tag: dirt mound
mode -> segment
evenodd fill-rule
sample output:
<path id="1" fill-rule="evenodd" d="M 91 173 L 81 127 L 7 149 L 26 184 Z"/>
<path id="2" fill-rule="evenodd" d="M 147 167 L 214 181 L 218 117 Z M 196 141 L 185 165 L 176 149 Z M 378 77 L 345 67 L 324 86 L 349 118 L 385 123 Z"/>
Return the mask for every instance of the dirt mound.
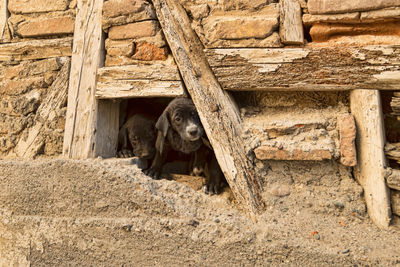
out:
<path id="1" fill-rule="evenodd" d="M 266 211 L 258 217 L 256 222 L 247 217 L 232 200 L 229 190 L 218 196 L 208 196 L 182 183 L 165 180 L 155 181 L 142 174 L 138 168 L 127 160 L 101 160 L 69 161 L 53 159 L 30 161 L 0 161 L 0 267 L 13 264 L 39 266 L 45 265 L 148 266 L 175 266 L 282 265 L 361 265 L 400 265 L 400 229 L 394 226 L 387 230 L 380 230 L 370 222 L 367 216 L 347 208 L 347 203 L 359 203 L 355 200 L 347 202 L 318 189 L 322 185 L 316 183 L 309 186 L 289 185 L 289 192 L 282 186 L 264 194 L 268 198 Z M 343 189 L 348 181 L 342 178 L 336 190 L 342 196 L 353 197 L 361 192 L 350 192 Z M 323 198 L 326 204 L 316 205 Z"/>

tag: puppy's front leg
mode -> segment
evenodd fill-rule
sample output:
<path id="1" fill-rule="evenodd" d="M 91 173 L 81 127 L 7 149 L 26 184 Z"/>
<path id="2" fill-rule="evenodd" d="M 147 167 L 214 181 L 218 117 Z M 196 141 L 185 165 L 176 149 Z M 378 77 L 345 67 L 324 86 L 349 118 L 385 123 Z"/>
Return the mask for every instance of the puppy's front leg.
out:
<path id="1" fill-rule="evenodd" d="M 155 156 L 150 167 L 150 168 L 143 170 L 143 174 L 144 173 L 154 179 L 160 179 L 162 168 L 165 162 L 168 151 L 168 150 L 167 146 L 164 146 L 164 142 L 162 142 L 162 147 L 157 146 L 156 144 L 156 149 Z M 161 132 L 159 132 L 157 138 L 157 142 L 155 143 L 160 143 L 160 138 L 164 138 Z"/>

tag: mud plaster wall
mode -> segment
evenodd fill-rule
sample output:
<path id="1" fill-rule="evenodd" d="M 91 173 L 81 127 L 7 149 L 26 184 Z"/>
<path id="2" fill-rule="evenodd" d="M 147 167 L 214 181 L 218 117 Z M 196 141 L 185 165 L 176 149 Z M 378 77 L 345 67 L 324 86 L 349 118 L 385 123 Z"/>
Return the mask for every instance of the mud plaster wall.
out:
<path id="1" fill-rule="evenodd" d="M 0 157 L 15 157 L 22 156 L 15 149 L 18 145 L 22 145 L 35 125 L 42 123 L 39 135 L 35 141 L 40 143 L 30 156 L 44 155 L 49 156 L 59 155 L 62 151 L 66 108 L 66 97 L 58 109 L 54 110 L 51 119 L 47 120 L 37 113 L 38 109 L 44 109 L 49 95 L 49 89 L 58 76 L 62 66 L 70 62 L 72 39 L 76 9 L 76 1 L 62 0 L 37 0 L 33 1 L 9 0 L 7 8 L 7 15 L 0 39 L 0 48 L 2 56 L 0 58 Z"/>

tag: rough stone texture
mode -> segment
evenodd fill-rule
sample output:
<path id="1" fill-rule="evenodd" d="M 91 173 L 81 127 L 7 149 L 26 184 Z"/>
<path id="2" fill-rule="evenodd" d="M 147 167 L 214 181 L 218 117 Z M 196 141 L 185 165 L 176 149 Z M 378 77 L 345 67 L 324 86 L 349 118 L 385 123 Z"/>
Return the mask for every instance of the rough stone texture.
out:
<path id="1" fill-rule="evenodd" d="M 310 30 L 310 34 L 313 42 L 322 42 L 337 38 L 343 36 L 371 36 L 371 38 L 381 37 L 379 36 L 393 37 L 395 41 L 400 35 L 400 25 L 399 21 L 389 22 L 383 23 L 376 23 L 354 24 L 343 24 L 335 23 L 328 24 L 318 23 L 313 25 Z"/>
<path id="2" fill-rule="evenodd" d="M 15 14 L 26 13 L 36 13 L 56 11 L 61 11 L 66 10 L 69 4 L 70 0 L 28 0 L 30 1 L 24 0 L 9 0 L 8 3 L 8 8 L 11 13 L 17 13 Z"/>
<path id="3" fill-rule="evenodd" d="M 74 24 L 75 22 L 73 16 L 67 16 L 63 17 L 49 18 L 44 18 L 36 20 L 36 19 L 23 22 L 18 25 L 18 29 L 16 30 L 16 34 L 23 37 L 36 37 L 53 36 L 57 36 L 69 34 L 73 33 L 74 29 Z"/>
<path id="4" fill-rule="evenodd" d="M 385 19 L 399 19 L 400 17 L 400 9 L 399 7 L 395 8 L 397 7 L 393 8 L 389 8 L 367 12 L 362 12 L 360 17 L 361 21 L 373 21 Z"/>
<path id="5" fill-rule="evenodd" d="M 76 161 L 51 160 L 23 161 L 0 161 L 0 266 L 63 266 L 67 261 L 69 265 L 90 266 L 121 266 L 129 262 L 142 266 L 223 266 L 227 265 L 260 266 L 280 266 L 284 263 L 295 263 L 302 266 L 326 266 L 381 265 L 394 266 L 400 258 L 398 254 L 398 239 L 399 229 L 394 227 L 389 231 L 381 231 L 371 224 L 363 206 L 360 186 L 355 183 L 348 170 L 322 162 L 317 164 L 273 163 L 269 175 L 262 178 L 277 181 L 291 179 L 291 194 L 285 197 L 270 197 L 268 201 L 269 210 L 260 215 L 255 223 L 238 209 L 228 190 L 217 196 L 210 196 L 175 181 L 148 179 L 136 166 L 114 160 L 106 161 L 98 160 Z M 313 231 L 318 231 L 321 239 L 316 241 L 312 236 Z M 340 252 L 348 248 L 352 251 L 345 255 Z"/>
<path id="6" fill-rule="evenodd" d="M 41 60 L 29 60 L 17 62 L 9 66 L 0 66 L 0 140 L 1 146 L 0 153 L 0 157 L 14 157 L 13 149 L 21 138 L 26 137 L 29 128 L 34 124 L 36 112 L 38 108 L 47 94 L 47 89 L 53 82 L 66 58 L 50 58 Z M 59 114 L 43 128 L 43 134 L 46 141 L 41 152 L 47 155 L 58 155 L 62 150 L 62 143 L 64 128 L 64 122 L 65 110 L 62 109 L 55 112 Z"/>
<path id="7" fill-rule="evenodd" d="M 353 13 L 337 14 L 317 15 L 308 14 L 304 14 L 303 17 L 303 22 L 306 26 L 307 25 L 313 24 L 319 22 L 327 22 L 332 23 L 336 22 L 341 23 L 358 23 L 360 18 L 360 12 L 351 12 Z"/>
<path id="8" fill-rule="evenodd" d="M 288 150 L 283 148 L 277 147 L 264 146 L 260 146 L 254 150 L 255 155 L 257 159 L 262 160 L 306 160 L 319 161 L 327 159 L 329 160 L 332 159 L 332 153 L 328 150 L 317 150 L 305 151 L 298 149 Z"/>
<path id="9" fill-rule="evenodd" d="M 348 166 L 357 166 L 357 155 L 355 143 L 356 135 L 356 127 L 354 117 L 350 114 L 346 114 L 348 115 L 343 115 L 338 118 L 338 124 L 340 140 L 340 152 L 341 156 L 340 161 L 343 165 Z"/>
<path id="10" fill-rule="evenodd" d="M 277 47 L 281 46 L 280 42 L 279 35 L 275 34 L 279 24 L 279 8 L 274 4 L 263 10 L 258 12 L 233 11 L 227 14 L 223 13 L 215 13 L 202 20 L 201 24 L 194 25 L 194 28 L 206 47 L 208 48 L 223 47 Z"/>
<path id="11" fill-rule="evenodd" d="M 168 57 L 168 51 L 166 47 L 162 48 L 159 48 L 153 44 L 152 44 L 145 42 L 141 42 L 136 44 L 136 48 L 134 54 L 132 55 L 132 59 L 142 60 L 146 61 L 159 60 L 166 60 Z"/>
<path id="12" fill-rule="evenodd" d="M 396 6 L 400 6 L 400 0 L 367 0 L 369 1 L 361 0 L 343 0 L 339 2 L 336 0 L 308 0 L 308 9 L 311 14 L 329 14 L 346 13 L 356 11 L 360 11 L 375 10 L 390 7 Z"/>
<path id="13" fill-rule="evenodd" d="M 103 8 L 103 16 L 108 17 L 115 17 L 124 15 L 128 15 L 131 13 L 137 13 L 144 10 L 146 5 L 149 5 L 149 3 L 143 0 L 109 0 L 104 3 Z"/>
<path id="14" fill-rule="evenodd" d="M 109 33 L 109 38 L 114 40 L 127 39 L 146 37 L 151 37 L 156 35 L 158 31 L 159 25 L 157 21 L 146 21 L 128 24 L 120 26 L 115 26 L 110 28 Z"/>
<path id="15" fill-rule="evenodd" d="M 391 190 L 391 205 L 392 211 L 395 215 L 400 216 L 400 191 L 395 190 Z"/>

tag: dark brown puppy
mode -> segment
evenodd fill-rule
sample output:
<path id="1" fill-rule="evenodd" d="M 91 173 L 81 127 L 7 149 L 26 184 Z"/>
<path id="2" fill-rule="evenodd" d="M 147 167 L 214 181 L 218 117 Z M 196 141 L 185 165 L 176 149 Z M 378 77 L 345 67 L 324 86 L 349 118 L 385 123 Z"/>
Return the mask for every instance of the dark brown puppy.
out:
<path id="1" fill-rule="evenodd" d="M 119 132 L 118 139 L 118 156 L 124 158 L 129 157 L 136 156 L 144 160 L 149 160 L 153 158 L 155 154 L 155 145 L 156 137 L 155 122 L 155 118 L 151 116 L 144 114 L 136 114 L 132 116 L 124 123 Z"/>
<path id="2" fill-rule="evenodd" d="M 162 168 L 165 163 L 168 154 L 170 150 L 178 151 L 186 154 L 190 154 L 197 151 L 203 144 L 202 138 L 204 131 L 195 107 L 191 99 L 187 98 L 176 98 L 170 102 L 156 123 L 157 134 L 156 145 L 156 152 L 151 167 L 143 172 L 155 179 L 159 179 L 161 174 Z"/>

